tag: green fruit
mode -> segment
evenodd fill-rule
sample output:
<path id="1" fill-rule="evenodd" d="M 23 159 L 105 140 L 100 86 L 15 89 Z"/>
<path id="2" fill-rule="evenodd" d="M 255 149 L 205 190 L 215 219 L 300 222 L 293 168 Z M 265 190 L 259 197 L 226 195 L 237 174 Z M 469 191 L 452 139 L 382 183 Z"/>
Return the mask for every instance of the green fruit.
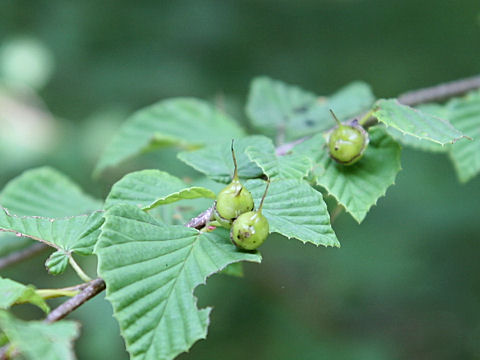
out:
<path id="1" fill-rule="evenodd" d="M 248 190 L 240 183 L 238 175 L 238 168 L 232 141 L 231 149 L 234 166 L 234 175 L 231 183 L 218 193 L 214 213 L 215 219 L 224 227 L 229 228 L 234 220 L 240 215 L 246 212 L 253 210 L 254 204 L 252 196 Z"/>
<path id="2" fill-rule="evenodd" d="M 233 223 L 230 235 L 232 242 L 238 247 L 245 250 L 253 250 L 259 247 L 265 240 L 268 236 L 269 232 L 269 223 L 263 214 L 259 211 L 252 211 L 241 214 Z"/>
<path id="3" fill-rule="evenodd" d="M 217 196 L 217 201 L 214 214 L 217 221 L 224 226 L 229 227 L 232 221 L 242 214 L 252 210 L 254 207 L 253 199 L 251 194 L 235 177 L 232 182 L 222 190 L 220 192 Z"/>
<path id="4" fill-rule="evenodd" d="M 338 124 L 329 135 L 328 140 L 328 145 L 330 157 L 339 163 L 346 165 L 351 165 L 360 160 L 368 144 L 369 140 L 368 134 L 358 122 L 356 119 L 347 124 Z"/>
<path id="5" fill-rule="evenodd" d="M 269 233 L 269 224 L 266 218 L 262 213 L 263 203 L 267 193 L 270 182 L 269 180 L 268 182 L 259 207 L 257 211 L 250 211 L 242 214 L 235 220 L 233 222 L 230 233 L 231 240 L 236 246 L 244 250 L 253 250 L 259 247 L 266 239 Z"/>

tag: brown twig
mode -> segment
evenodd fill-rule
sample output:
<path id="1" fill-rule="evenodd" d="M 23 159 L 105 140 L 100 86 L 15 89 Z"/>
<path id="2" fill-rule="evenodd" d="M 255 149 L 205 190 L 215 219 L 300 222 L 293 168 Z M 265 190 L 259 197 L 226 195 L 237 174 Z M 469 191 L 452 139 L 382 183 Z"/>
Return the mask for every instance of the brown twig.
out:
<path id="1" fill-rule="evenodd" d="M 51 323 L 60 320 L 69 314 L 83 304 L 101 292 L 107 287 L 103 279 L 98 278 L 89 282 L 87 286 L 78 294 L 66 301 L 50 312 L 45 320 L 46 323 Z"/>
<path id="2" fill-rule="evenodd" d="M 398 96 L 398 101 L 403 104 L 413 106 L 425 103 L 438 101 L 461 95 L 471 90 L 480 88 L 480 75 L 470 77 L 441 84 L 431 87 L 406 92 Z"/>
<path id="3" fill-rule="evenodd" d="M 188 227 L 199 229 L 203 228 L 212 217 L 213 212 L 215 207 L 215 204 L 209 208 L 190 220 L 185 226 Z"/>
<path id="4" fill-rule="evenodd" d="M 34 243 L 34 244 L 26 248 L 10 254 L 0 259 L 0 270 L 5 268 L 9 266 L 27 259 L 36 255 L 48 248 L 47 244 L 41 243 Z"/>
<path id="5" fill-rule="evenodd" d="M 445 83 L 430 87 L 406 92 L 398 96 L 397 99 L 400 103 L 410 106 L 415 106 L 420 104 L 444 100 L 453 97 L 458 96 L 475 89 L 480 88 L 480 75 Z M 375 117 L 371 117 L 362 125 L 366 128 L 376 125 L 378 121 Z"/>

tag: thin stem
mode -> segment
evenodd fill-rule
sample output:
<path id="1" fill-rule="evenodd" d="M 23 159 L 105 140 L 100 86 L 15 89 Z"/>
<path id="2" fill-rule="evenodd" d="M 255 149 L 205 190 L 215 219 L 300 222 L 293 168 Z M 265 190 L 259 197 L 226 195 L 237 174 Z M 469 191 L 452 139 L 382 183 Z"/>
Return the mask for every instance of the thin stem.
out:
<path id="1" fill-rule="evenodd" d="M 330 112 L 335 121 L 336 121 L 337 125 L 339 125 L 340 127 L 341 123 L 340 121 L 335 114 L 332 109 L 329 109 Z"/>
<path id="2" fill-rule="evenodd" d="M 47 299 L 66 296 L 68 297 L 72 297 L 76 295 L 82 291 L 87 285 L 87 282 L 82 284 L 74 286 L 56 289 L 40 289 L 36 290 L 36 293 L 42 297 L 42 298 Z"/>
<path id="3" fill-rule="evenodd" d="M 262 197 L 259 207 L 257 211 L 260 213 L 262 209 L 264 201 L 266 197 L 266 195 L 270 185 L 270 179 L 268 179 L 267 182 L 266 188 Z"/>
<path id="4" fill-rule="evenodd" d="M 358 121 L 359 125 L 364 126 L 365 126 L 370 118 L 374 111 L 372 108 L 370 111 L 369 111 Z"/>
<path id="5" fill-rule="evenodd" d="M 81 292 L 65 302 L 50 312 L 44 322 L 51 323 L 57 321 L 63 318 L 80 306 L 104 290 L 106 286 L 104 280 L 98 278 L 89 282 Z"/>
<path id="6" fill-rule="evenodd" d="M 70 264 L 77 274 L 83 281 L 88 282 L 92 280 L 83 270 L 73 258 L 73 257 L 71 254 L 69 257 L 69 262 Z"/>
<path id="7" fill-rule="evenodd" d="M 233 179 L 238 179 L 238 171 L 237 162 L 234 149 L 234 139 L 232 139 L 231 145 L 231 149 L 232 157 L 234 165 L 234 172 Z"/>

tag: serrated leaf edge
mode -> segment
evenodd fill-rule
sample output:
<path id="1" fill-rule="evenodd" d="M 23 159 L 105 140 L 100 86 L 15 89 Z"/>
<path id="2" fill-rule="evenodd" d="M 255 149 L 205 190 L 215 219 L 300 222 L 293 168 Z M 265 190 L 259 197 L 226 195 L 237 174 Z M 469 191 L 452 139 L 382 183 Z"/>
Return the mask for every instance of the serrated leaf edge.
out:
<path id="1" fill-rule="evenodd" d="M 265 167 L 261 165 L 251 152 L 252 150 L 256 151 L 256 150 L 255 146 L 249 146 L 245 149 L 245 153 L 250 160 L 251 161 L 255 163 L 263 172 L 266 176 L 267 176 Z M 311 158 L 307 156 L 299 154 L 296 154 L 297 156 L 302 157 L 308 161 L 309 163 L 309 168 L 305 170 L 305 171 L 301 173 L 302 177 L 300 178 L 291 178 L 294 179 L 303 179 L 308 176 L 313 167 L 313 163 Z M 282 155 L 277 155 L 277 154 L 274 147 L 273 155 L 277 161 L 275 162 L 278 162 L 278 158 L 282 156 L 288 156 L 288 154 Z M 272 176 L 272 179 L 276 177 Z"/>
<path id="2" fill-rule="evenodd" d="M 155 201 L 148 205 L 141 208 L 142 210 L 147 211 L 151 210 L 159 206 L 164 205 L 171 203 L 176 201 L 167 202 L 169 199 L 176 196 L 180 196 L 185 193 L 193 192 L 198 190 L 208 192 L 210 196 L 202 196 L 198 198 L 206 198 L 215 199 L 216 195 L 213 191 L 204 187 L 192 186 L 170 194 L 166 196 L 157 198 Z M 184 198 L 188 200 L 192 198 Z"/>
<path id="3" fill-rule="evenodd" d="M 3 211 L 8 217 L 20 219 L 35 219 L 49 221 L 52 223 L 57 221 L 68 220 L 74 218 L 84 217 L 88 217 L 95 213 L 104 213 L 104 210 L 99 210 L 95 211 L 90 214 L 77 215 L 59 218 L 53 218 L 38 216 L 18 216 L 10 213 L 8 209 L 3 207 L 0 204 L 0 211 Z M 0 226 L 0 232 L 10 232 L 22 237 L 26 237 L 43 243 L 58 250 L 64 251 L 66 250 L 61 248 L 57 245 L 49 242 L 43 239 L 16 231 L 14 229 L 10 229 Z"/>
<path id="4" fill-rule="evenodd" d="M 433 115 L 427 114 L 431 117 L 441 122 L 450 126 L 457 131 L 462 134 L 461 136 L 454 138 L 449 142 L 443 143 L 437 140 L 427 137 L 418 135 L 418 134 L 405 131 L 400 128 L 396 126 L 390 125 L 384 122 L 375 116 L 375 112 L 382 108 L 377 104 L 383 100 L 393 100 L 400 105 L 407 107 L 417 113 L 424 113 L 418 109 L 402 104 L 396 99 L 380 99 L 376 101 L 373 110 L 373 116 L 387 127 L 392 127 L 399 131 L 404 135 L 409 135 L 421 140 L 424 140 L 436 143 L 442 145 L 440 146 L 444 146 L 447 144 L 453 144 L 460 140 L 464 138 L 471 140 L 473 139 L 464 134 L 459 130 L 454 127 L 450 122 Z"/>
<path id="5" fill-rule="evenodd" d="M 206 285 L 208 278 L 213 275 L 219 273 L 223 270 L 229 265 L 235 263 L 246 261 L 256 263 L 261 263 L 262 259 L 260 252 L 256 251 L 257 252 L 251 254 L 258 254 L 259 256 L 258 261 L 253 259 L 249 260 L 237 260 L 225 265 L 217 270 L 210 273 L 203 277 L 203 281 L 193 288 L 191 294 L 195 307 L 195 311 L 199 312 L 203 311 L 207 311 L 206 321 L 206 325 L 204 334 L 197 339 L 191 343 L 188 343 L 188 349 L 176 355 L 177 356 L 183 353 L 188 353 L 195 343 L 201 340 L 206 339 L 208 332 L 208 328 L 210 325 L 210 314 L 213 309 L 213 306 L 208 306 L 201 309 L 198 305 L 198 297 L 194 295 L 195 291 L 198 287 L 202 285 Z M 196 231 L 194 244 L 192 244 L 191 248 L 185 260 L 182 265 L 182 269 L 193 251 L 194 246 L 196 246 L 200 240 L 200 238 L 204 233 L 196 229 L 192 228 L 191 229 Z M 112 304 L 113 304 L 110 300 L 111 291 L 110 293 L 107 283 L 106 294 L 105 298 Z M 126 339 L 123 329 L 119 327 L 123 339 Z M 116 316 L 114 311 L 112 316 L 116 319 L 118 324 L 120 324 L 119 320 Z M 106 225 L 107 221 L 102 224 L 102 229 Z M 121 217 L 115 214 L 110 216 L 114 217 Z M 107 219 L 110 215 L 105 215 L 104 218 Z M 127 350 L 131 356 L 133 356 L 128 349 Z M 178 276 L 175 280 L 175 282 L 178 281 Z M 167 302 L 170 297 L 170 294 L 167 298 Z M 98 266 L 100 266 L 100 262 L 99 260 Z M 172 285 L 172 290 L 174 287 Z M 149 349 L 151 345 L 150 343 Z"/>
<path id="6" fill-rule="evenodd" d="M 324 186 L 318 182 L 316 178 L 316 184 L 326 191 L 328 195 L 335 199 L 335 201 L 339 204 L 344 208 L 346 212 L 350 214 L 359 225 L 366 217 L 368 213 L 372 207 L 377 205 L 378 200 L 386 196 L 386 193 L 390 187 L 396 184 L 395 180 L 398 174 L 402 170 L 401 161 L 401 150 L 397 156 L 396 161 L 398 161 L 397 174 L 396 172 L 395 178 L 392 183 L 388 184 L 386 188 L 377 198 L 374 203 L 370 205 L 363 216 L 364 217 L 358 216 L 357 212 L 348 210 L 345 204 L 342 202 Z M 397 143 L 400 147 L 401 149 L 401 145 Z"/>

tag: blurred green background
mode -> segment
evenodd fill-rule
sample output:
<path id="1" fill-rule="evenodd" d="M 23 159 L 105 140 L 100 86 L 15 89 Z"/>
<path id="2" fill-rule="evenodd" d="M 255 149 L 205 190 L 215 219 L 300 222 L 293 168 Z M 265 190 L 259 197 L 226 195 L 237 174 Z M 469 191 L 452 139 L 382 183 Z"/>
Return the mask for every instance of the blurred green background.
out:
<path id="1" fill-rule="evenodd" d="M 90 193 L 102 198 L 116 179 L 130 169 L 161 167 L 181 176 L 195 176 L 194 172 L 173 159 L 174 151 L 153 154 L 134 161 L 96 181 L 90 177 L 93 166 L 105 144 L 130 112 L 168 96 L 197 96 L 223 105 L 244 124 L 243 107 L 251 78 L 265 74 L 325 95 L 354 79 L 369 82 L 378 97 L 391 97 L 405 91 L 480 73 L 480 5 L 478 0 L 395 1 L 351 0 L 248 0 L 105 1 L 97 2 L 1 0 L 0 11 L 0 185 L 29 167 L 49 164 L 68 174 Z M 479 217 L 480 177 L 463 186 L 457 181 L 450 162 L 442 155 L 425 154 L 405 149 L 402 158 L 403 172 L 360 227 L 346 214 L 333 225 L 343 246 L 339 249 L 316 248 L 274 236 L 263 246 L 264 262 L 260 265 L 247 264 L 244 279 L 216 275 L 196 291 L 201 306 L 214 305 L 208 341 L 201 341 L 178 359 L 308 359 L 480 359 L 480 228 Z M 79 359 L 127 359 L 109 304 L 100 296 L 69 316 L 82 322 L 82 335 L 75 346 Z M 72 273 L 53 278 L 42 271 L 46 254 L 2 271 L 1 275 L 42 287 L 65 286 L 78 281 Z M 41 317 L 27 306 L 19 306 L 17 313 L 25 317 Z M 83 263 L 91 274 L 95 270 L 94 258 Z"/>

